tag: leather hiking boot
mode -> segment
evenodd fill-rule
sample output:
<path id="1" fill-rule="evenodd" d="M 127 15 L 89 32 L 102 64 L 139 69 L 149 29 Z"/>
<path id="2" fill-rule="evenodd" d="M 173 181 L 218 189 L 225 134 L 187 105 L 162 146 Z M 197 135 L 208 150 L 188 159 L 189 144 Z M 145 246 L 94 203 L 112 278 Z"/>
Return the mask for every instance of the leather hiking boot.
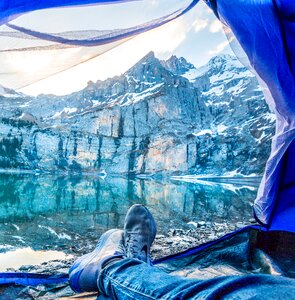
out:
<path id="1" fill-rule="evenodd" d="M 155 238 L 156 234 L 156 224 L 154 219 L 151 213 L 146 207 L 142 205 L 136 204 L 129 209 L 125 218 L 124 229 L 124 236 L 125 256 L 128 258 L 132 258 L 140 260 L 145 262 L 151 265 L 150 248 Z"/>
<path id="2" fill-rule="evenodd" d="M 76 292 L 85 292 L 98 291 L 97 281 L 99 275 L 101 271 L 104 267 L 112 262 L 116 261 L 123 258 L 124 253 L 123 242 L 123 230 L 113 229 L 104 233 L 100 238 L 96 247 L 93 252 L 87 254 L 77 259 L 72 266 L 69 271 L 69 280 L 71 288 Z"/>

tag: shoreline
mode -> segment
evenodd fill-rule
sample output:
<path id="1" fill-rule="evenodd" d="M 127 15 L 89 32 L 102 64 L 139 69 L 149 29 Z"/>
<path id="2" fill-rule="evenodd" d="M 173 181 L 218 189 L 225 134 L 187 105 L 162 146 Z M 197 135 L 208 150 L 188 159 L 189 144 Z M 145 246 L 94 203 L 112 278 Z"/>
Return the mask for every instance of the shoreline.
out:
<path id="1" fill-rule="evenodd" d="M 190 222 L 188 228 L 184 229 L 169 229 L 167 233 L 165 234 L 161 232 L 157 235 L 151 249 L 151 255 L 154 260 L 157 259 L 184 251 L 204 243 L 215 240 L 229 233 L 242 228 L 248 225 L 254 225 L 255 223 L 254 219 L 250 219 L 246 222 L 238 222 L 235 224 L 227 222 L 219 223 L 203 222 L 205 221 L 195 222 Z M 42 263 L 39 265 L 24 265 L 17 269 L 8 268 L 7 272 L 24 272 L 46 274 L 56 274 L 67 273 L 76 258 L 77 258 L 84 254 L 91 252 L 95 247 L 95 243 L 90 243 L 78 251 L 69 250 L 67 255 L 72 255 L 72 259 L 54 260 Z M 57 297 L 67 297 L 75 295 L 67 284 L 63 284 L 62 286 L 56 286 L 57 290 L 51 288 L 51 290 L 44 294 L 44 287 L 40 287 L 45 298 L 38 296 L 37 299 L 54 299 Z M 30 293 L 30 289 L 34 290 L 36 294 L 36 288 L 25 288 L 26 292 Z"/>
<path id="2" fill-rule="evenodd" d="M 253 218 L 242 222 L 236 222 L 235 224 L 228 222 L 207 222 L 203 221 L 195 222 L 189 222 L 187 227 L 185 228 L 168 229 L 167 233 L 160 232 L 157 234 L 151 249 L 151 255 L 154 260 L 185 251 L 191 248 L 217 239 L 229 233 L 237 230 L 249 225 L 253 225 L 257 224 Z M 76 259 L 81 256 L 92 251 L 95 248 L 97 241 L 88 241 L 87 243 L 84 241 L 83 245 L 78 243 L 70 249 L 64 252 L 65 255 L 72 258 L 59 260 L 55 259 L 42 263 L 39 265 L 24 265 L 17 269 L 9 268 L 6 270 L 12 272 L 15 271 L 21 271 L 41 273 L 56 273 L 64 272 L 65 267 L 72 263 Z M 64 265 L 59 265 L 58 263 L 64 263 Z"/>
<path id="3" fill-rule="evenodd" d="M 174 181 L 185 181 L 189 182 L 208 181 L 217 181 L 219 180 L 224 181 L 239 180 L 252 182 L 256 182 L 262 179 L 262 175 L 253 174 L 249 175 L 240 174 L 232 175 L 227 175 L 226 173 L 222 175 L 204 174 L 189 174 L 175 175 L 172 173 L 158 172 L 160 173 L 148 174 L 138 174 L 134 175 L 134 179 L 140 179 L 144 180 L 155 179 L 170 179 Z M 123 173 L 119 173 L 107 174 L 104 170 L 100 171 L 88 171 L 76 172 L 72 171 L 52 170 L 34 169 L 36 170 L 28 169 L 0 168 L 0 174 L 15 174 L 24 175 L 28 174 L 33 175 L 41 175 L 64 176 L 91 176 L 100 177 L 104 178 L 108 176 L 111 177 L 128 177 L 128 174 Z"/>

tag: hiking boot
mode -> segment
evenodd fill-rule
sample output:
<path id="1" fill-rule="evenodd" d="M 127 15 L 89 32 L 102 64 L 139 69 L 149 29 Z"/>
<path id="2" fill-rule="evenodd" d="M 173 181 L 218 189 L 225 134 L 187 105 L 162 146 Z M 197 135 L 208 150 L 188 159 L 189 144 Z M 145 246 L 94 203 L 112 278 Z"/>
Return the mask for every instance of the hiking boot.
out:
<path id="1" fill-rule="evenodd" d="M 83 292 L 98 291 L 97 281 L 99 275 L 102 270 L 106 265 L 110 265 L 111 263 L 123 258 L 124 253 L 123 242 L 123 230 L 113 229 L 104 233 L 100 238 L 96 247 L 94 251 L 81 257 L 76 260 L 72 266 L 69 271 L 69 279 L 70 285 L 73 290 L 78 293 Z"/>
<path id="2" fill-rule="evenodd" d="M 156 224 L 154 219 L 152 215 L 146 207 L 142 205 L 136 204 L 129 209 L 125 218 L 124 229 L 124 235 L 125 257 L 130 258 L 137 259 L 145 262 L 151 265 L 150 248 L 155 238 L 156 234 Z"/>

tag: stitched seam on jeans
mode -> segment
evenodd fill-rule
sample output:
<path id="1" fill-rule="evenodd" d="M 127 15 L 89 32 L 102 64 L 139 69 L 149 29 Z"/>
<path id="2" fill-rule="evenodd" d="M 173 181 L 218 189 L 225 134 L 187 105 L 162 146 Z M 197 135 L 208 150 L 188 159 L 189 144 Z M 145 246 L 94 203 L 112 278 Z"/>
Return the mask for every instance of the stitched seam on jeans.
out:
<path id="1" fill-rule="evenodd" d="M 147 298 L 155 300 L 159 298 L 155 298 L 152 296 L 147 295 L 138 291 L 133 288 L 123 285 L 119 282 L 115 280 L 115 279 L 111 277 L 107 274 L 103 275 L 106 276 L 109 280 L 114 282 L 116 284 L 131 291 Z"/>

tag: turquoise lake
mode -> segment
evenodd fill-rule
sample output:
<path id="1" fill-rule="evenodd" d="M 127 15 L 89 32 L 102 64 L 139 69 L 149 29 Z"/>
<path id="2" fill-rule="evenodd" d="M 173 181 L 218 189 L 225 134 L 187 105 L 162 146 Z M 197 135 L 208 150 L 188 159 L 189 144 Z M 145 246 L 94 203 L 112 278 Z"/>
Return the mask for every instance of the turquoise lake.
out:
<path id="1" fill-rule="evenodd" d="M 158 226 L 158 230 L 161 234 L 172 228 L 186 228 L 189 222 L 207 221 L 214 222 L 247 222 L 252 216 L 252 204 L 255 198 L 258 184 L 250 185 L 242 181 L 237 184 L 224 184 L 205 182 L 187 182 L 172 180 L 149 180 L 145 179 L 131 180 L 119 177 L 107 177 L 103 179 L 93 176 L 66 176 L 19 174 L 0 174 L 0 232 L 0 254 L 7 253 L 18 249 L 56 251 L 64 253 L 71 253 L 71 251 L 79 251 L 79 247 L 86 243 L 94 243 L 103 231 L 113 228 L 122 228 L 126 211 L 133 203 L 141 203 L 147 205 L 154 215 Z"/>

